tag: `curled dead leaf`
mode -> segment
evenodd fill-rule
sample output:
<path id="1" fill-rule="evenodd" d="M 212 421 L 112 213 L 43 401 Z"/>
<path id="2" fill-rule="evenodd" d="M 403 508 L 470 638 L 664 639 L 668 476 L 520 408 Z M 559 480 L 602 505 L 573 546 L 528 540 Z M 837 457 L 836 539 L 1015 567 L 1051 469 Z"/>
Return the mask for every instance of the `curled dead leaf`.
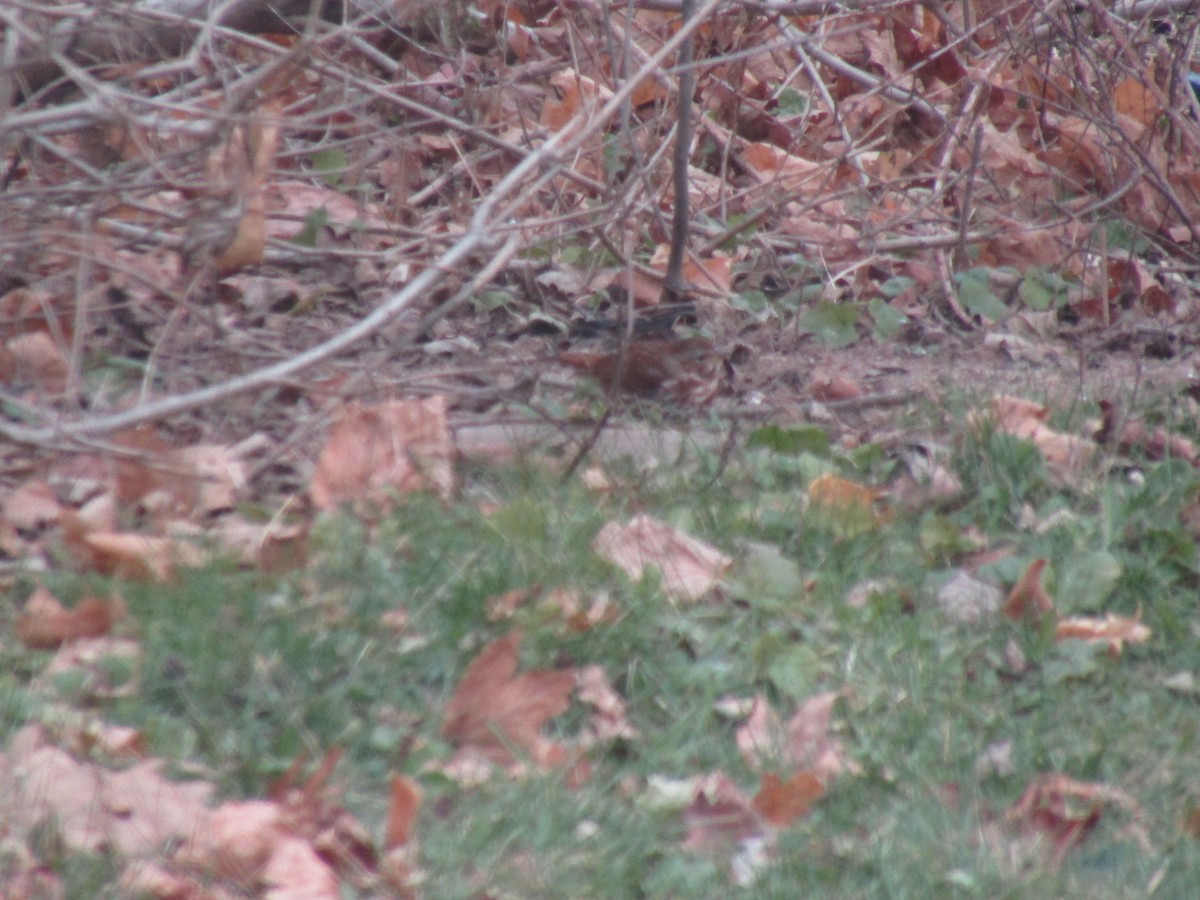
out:
<path id="1" fill-rule="evenodd" d="M 1140 622 L 1140 615 L 1132 618 L 1109 613 L 1103 617 L 1080 616 L 1064 618 L 1057 623 L 1055 635 L 1057 640 L 1075 639 L 1093 642 L 1107 643 L 1110 655 L 1115 657 L 1120 655 L 1125 642 L 1134 643 L 1145 643 L 1151 637 L 1151 630 Z"/>
<path id="2" fill-rule="evenodd" d="M 106 635 L 115 622 L 124 617 L 125 605 L 117 598 L 106 600 L 94 597 L 86 597 L 68 611 L 45 586 L 38 586 L 29 598 L 16 624 L 16 632 L 19 640 L 27 647 L 34 649 L 54 649 L 66 643 L 84 638 Z"/>
<path id="3" fill-rule="evenodd" d="M 1003 612 L 1008 618 L 1018 621 L 1028 617 L 1041 618 L 1054 613 L 1054 604 L 1041 582 L 1047 561 L 1044 557 L 1031 562 L 1008 596 L 1003 607 Z"/>

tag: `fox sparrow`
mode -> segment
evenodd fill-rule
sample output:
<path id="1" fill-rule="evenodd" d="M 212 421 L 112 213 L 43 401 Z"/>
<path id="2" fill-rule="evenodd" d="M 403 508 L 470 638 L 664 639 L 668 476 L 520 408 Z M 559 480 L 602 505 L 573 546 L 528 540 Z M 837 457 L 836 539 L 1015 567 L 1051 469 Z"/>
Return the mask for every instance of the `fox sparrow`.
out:
<path id="1" fill-rule="evenodd" d="M 675 339 L 633 339 L 617 350 L 604 352 L 568 351 L 560 354 L 559 360 L 597 379 L 607 391 L 618 389 L 637 395 L 662 399 L 677 403 L 698 405 L 708 402 L 720 392 L 725 372 L 723 362 L 711 341 L 703 338 Z"/>

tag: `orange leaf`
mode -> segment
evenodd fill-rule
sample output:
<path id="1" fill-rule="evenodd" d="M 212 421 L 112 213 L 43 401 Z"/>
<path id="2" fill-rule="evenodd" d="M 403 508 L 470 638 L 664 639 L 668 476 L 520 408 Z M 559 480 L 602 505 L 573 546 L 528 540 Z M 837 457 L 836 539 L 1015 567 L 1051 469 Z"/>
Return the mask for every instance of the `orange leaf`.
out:
<path id="1" fill-rule="evenodd" d="M 1054 606 L 1042 583 L 1042 575 L 1048 560 L 1044 558 L 1038 558 L 1030 564 L 1010 593 L 1003 608 L 1004 614 L 1013 620 L 1019 620 L 1031 615 L 1038 618 L 1054 613 Z"/>
<path id="2" fill-rule="evenodd" d="M 85 598 L 69 611 L 43 586 L 39 586 L 30 597 L 15 626 L 18 639 L 27 647 L 35 649 L 54 649 L 65 643 L 88 637 L 98 637 L 107 633 L 115 621 L 123 615 L 123 609 L 119 604 L 92 597 Z"/>
<path id="3" fill-rule="evenodd" d="M 1150 638 L 1151 630 L 1140 622 L 1139 616 L 1133 618 L 1112 614 L 1108 614 L 1102 618 L 1085 616 L 1064 618 L 1058 622 L 1056 628 L 1056 640 L 1077 639 L 1093 642 L 1108 642 L 1110 655 L 1119 656 L 1125 642 L 1144 643 Z"/>
<path id="4" fill-rule="evenodd" d="M 407 845 L 411 839 L 414 825 L 422 801 L 423 793 L 418 782 L 411 778 L 401 775 L 393 775 L 390 784 L 390 800 L 385 831 L 384 846 L 387 851 Z"/>
<path id="5" fill-rule="evenodd" d="M 801 771 L 784 782 L 776 775 L 769 773 L 765 775 L 759 791 L 752 801 L 752 808 L 770 824 L 776 827 L 786 827 L 807 814 L 812 805 L 820 798 L 824 791 L 822 780 L 811 772 Z"/>

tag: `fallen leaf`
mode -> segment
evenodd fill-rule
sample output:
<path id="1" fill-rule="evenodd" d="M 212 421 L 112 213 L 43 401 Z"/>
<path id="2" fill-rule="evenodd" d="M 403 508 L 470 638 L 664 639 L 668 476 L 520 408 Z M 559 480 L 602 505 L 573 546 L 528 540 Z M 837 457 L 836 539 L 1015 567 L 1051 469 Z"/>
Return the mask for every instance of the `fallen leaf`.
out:
<path id="1" fill-rule="evenodd" d="M 443 499 L 451 498 L 455 485 L 453 463 L 454 449 L 452 435 L 447 423 L 445 397 L 437 396 L 418 400 L 399 400 L 373 406 L 352 402 L 339 410 L 320 454 L 310 487 L 313 502 L 319 510 L 328 510 L 344 502 L 365 503 L 385 507 L 398 495 L 430 489 Z"/>
<path id="2" fill-rule="evenodd" d="M 824 793 L 824 782 L 811 772 L 801 771 L 784 781 L 771 772 L 764 775 L 759 791 L 753 799 L 752 808 L 768 823 L 777 828 L 786 827 L 806 815 L 812 806 Z"/>
<path id="3" fill-rule="evenodd" d="M 1006 599 L 1003 609 L 1004 614 L 1011 619 L 1017 621 L 1030 617 L 1039 619 L 1054 613 L 1054 605 L 1041 582 L 1047 561 L 1044 557 L 1031 562 Z"/>
<path id="4" fill-rule="evenodd" d="M 0 515 L 6 522 L 23 531 L 33 531 L 54 523 L 58 520 L 61 507 L 51 487 L 46 481 L 38 479 L 22 483 L 4 498 Z"/>
<path id="5" fill-rule="evenodd" d="M 672 600 L 688 602 L 697 600 L 718 584 L 721 577 L 732 565 L 732 559 L 711 546 L 672 528 L 644 514 L 638 514 L 625 526 L 612 522 L 605 525 L 593 541 L 592 548 L 597 554 L 618 566 L 633 580 L 640 580 L 650 565 L 661 571 L 664 590 Z"/>
<path id="6" fill-rule="evenodd" d="M 806 771 L 826 784 L 852 767 L 846 758 L 840 741 L 829 734 L 834 705 L 842 695 L 841 690 L 814 695 L 802 703 L 785 725 L 764 696 L 756 696 L 745 723 L 737 729 L 735 737 L 740 752 L 747 765 L 756 770 L 779 769 L 790 772 Z"/>
<path id="7" fill-rule="evenodd" d="M 542 727 L 551 719 L 566 711 L 576 683 L 576 672 L 571 669 L 530 671 L 517 675 L 520 632 L 513 633 L 486 646 L 470 665 L 445 709 L 442 735 L 453 743 L 481 751 L 491 761 L 508 766 L 519 762 L 518 753 L 544 768 L 552 764 L 560 749 L 541 734 Z"/>
<path id="8" fill-rule="evenodd" d="M 638 737 L 638 733 L 628 720 L 625 700 L 610 683 L 602 667 L 590 664 L 577 672 L 578 699 L 593 708 L 593 714 L 588 726 L 588 736 L 582 743 L 589 744 L 619 740 L 632 740 Z"/>
<path id="9" fill-rule="evenodd" d="M 416 817 L 421 805 L 423 792 L 418 782 L 411 778 L 401 775 L 392 775 L 390 783 L 390 800 L 385 828 L 384 849 L 388 851 L 408 845 L 412 838 Z"/>
<path id="10" fill-rule="evenodd" d="M 65 643 L 89 637 L 98 637 L 108 633 L 114 623 L 124 615 L 124 605 L 116 601 L 107 601 L 94 597 L 86 597 L 68 611 L 45 586 L 38 586 L 26 602 L 25 607 L 16 624 L 16 636 L 25 646 L 34 649 L 54 649 Z"/>
<path id="11" fill-rule="evenodd" d="M 998 395 L 991 400 L 991 414 L 996 425 L 1001 431 L 1032 442 L 1038 449 L 1049 466 L 1060 473 L 1077 471 L 1087 465 L 1095 454 L 1097 447 L 1096 442 L 1080 437 L 1059 432 L 1044 424 L 1051 411 L 1047 407 L 1020 398 Z M 977 422 L 979 417 L 971 417 Z"/>
<path id="12" fill-rule="evenodd" d="M 853 535 L 872 529 L 886 519 L 886 515 L 876 508 L 876 501 L 883 496 L 883 492 L 832 474 L 823 474 L 814 479 L 808 487 L 807 496 L 809 508 L 823 516 L 842 533 Z"/>
<path id="13" fill-rule="evenodd" d="M 90 761 L 81 761 L 49 742 L 46 731 L 41 726 L 26 726 L 13 737 L 5 754 L 0 755 L 0 807 L 5 810 L 6 825 L 11 834 L 28 835 L 30 830 L 52 818 L 69 849 L 96 854 L 111 850 L 125 856 L 140 857 L 156 853 L 170 839 L 185 838 L 207 829 L 211 786 L 201 782 L 175 783 L 163 778 L 161 760 L 145 760 L 119 771 L 108 770 Z"/>
<path id="14" fill-rule="evenodd" d="M 1119 656 L 1125 642 L 1134 643 L 1145 643 L 1151 637 L 1151 630 L 1140 622 L 1140 616 L 1132 618 L 1109 613 L 1103 617 L 1080 616 L 1063 618 L 1056 625 L 1056 640 L 1077 639 L 1092 642 L 1103 642 L 1108 644 L 1110 656 Z"/>
<path id="15" fill-rule="evenodd" d="M 691 802 L 682 814 L 688 830 L 682 843 L 685 848 L 693 850 L 710 850 L 762 836 L 766 833 L 765 823 L 753 807 L 752 802 L 729 777 L 719 772 L 705 777 L 695 789 Z"/>
<path id="16" fill-rule="evenodd" d="M 1005 825 L 1024 833 L 1035 835 L 1048 842 L 1045 855 L 1047 863 L 1053 868 L 1057 868 L 1071 849 L 1081 843 L 1099 821 L 1103 810 L 1108 806 L 1123 809 L 1134 817 L 1135 822 L 1129 831 L 1140 843 L 1148 841 L 1137 822 L 1141 817 L 1140 808 L 1125 792 L 1102 783 L 1082 782 L 1060 773 L 1037 776 L 1004 815 Z"/>
<path id="17" fill-rule="evenodd" d="M 0 349 L 0 383 L 32 384 L 38 391 L 48 395 L 60 395 L 67 387 L 70 368 L 65 356 L 51 335 L 44 331 L 36 331 L 10 338 Z"/>
<path id="18" fill-rule="evenodd" d="M 268 900 L 339 900 L 343 897 L 336 873 L 318 854 L 310 842 L 299 837 L 288 835 L 281 838 L 273 849 L 262 875 L 262 880 L 268 888 L 263 895 Z"/>

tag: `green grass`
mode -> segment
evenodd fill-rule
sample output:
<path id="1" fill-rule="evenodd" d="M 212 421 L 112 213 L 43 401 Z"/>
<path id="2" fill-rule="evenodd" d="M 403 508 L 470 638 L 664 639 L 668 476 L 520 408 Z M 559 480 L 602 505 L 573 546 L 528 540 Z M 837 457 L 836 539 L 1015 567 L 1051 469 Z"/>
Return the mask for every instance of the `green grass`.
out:
<path id="1" fill-rule="evenodd" d="M 1138 478 L 1097 470 L 1084 487 L 1058 485 L 1028 445 L 1000 435 L 962 436 L 952 464 L 967 490 L 949 509 L 904 511 L 878 528 L 847 536 L 803 507 L 805 484 L 823 469 L 881 483 L 893 465 L 879 448 L 860 448 L 853 457 L 747 450 L 716 478 L 717 459 L 702 452 L 651 472 L 611 468 L 616 493 L 600 499 L 533 467 L 469 471 L 464 499 L 450 506 L 415 497 L 370 532 L 348 515 L 319 521 L 310 568 L 278 580 L 220 565 L 189 574 L 174 586 L 120 585 L 142 653 L 132 697 L 89 697 L 86 685 L 34 682 L 45 657 L 6 641 L 0 648 L 0 724 L 5 736 L 65 699 L 101 719 L 141 727 L 153 753 L 210 773 L 224 796 L 259 797 L 299 754 L 315 760 L 336 745 L 347 752 L 335 775 L 350 808 L 378 836 L 385 811 L 387 775 L 398 770 L 418 779 L 427 793 L 418 828 L 427 897 L 593 897 L 1100 898 L 1196 896 L 1200 847 L 1181 824 L 1200 803 L 1200 697 L 1178 678 L 1200 670 L 1196 548 L 1178 517 L 1200 484 L 1189 465 L 1149 464 Z M 453 752 L 439 734 L 441 710 L 479 648 L 516 627 L 523 629 L 522 667 L 600 664 L 626 701 L 639 738 L 595 754 L 592 780 L 571 790 L 556 773 L 463 789 L 427 767 Z M 723 697 L 765 693 L 784 715 L 812 692 L 845 689 L 834 727 L 861 774 L 843 776 L 808 816 L 780 834 L 775 856 L 748 888 L 731 887 L 727 859 L 684 852 L 680 814 L 654 803 L 647 782 L 723 770 L 752 794 L 757 780 L 736 751 L 735 728 L 714 706 Z M 1140 613 L 1154 636 L 1117 659 L 997 617 L 973 624 L 949 622 L 934 601 L 935 586 L 960 560 L 954 537 L 970 528 L 1014 552 L 980 573 L 1007 584 L 1035 557 L 1049 558 L 1047 585 L 1063 613 Z M 668 604 L 653 579 L 632 585 L 588 549 L 601 524 L 643 510 L 719 546 L 738 561 L 721 597 L 686 607 Z M 1141 818 L 1107 807 L 1097 828 L 1057 871 L 1022 858 L 988 834 L 1033 777 L 1049 771 L 1120 787 L 1139 803 Z M 609 593 L 621 614 L 579 635 L 535 604 L 507 622 L 488 621 L 488 598 L 533 583 Z M 60 853 L 49 856 L 72 890 L 104 897 L 113 862 Z M 976 763 L 988 746 L 1011 741 L 1011 773 L 982 772 Z M 870 577 L 891 585 L 858 609 L 844 603 L 852 587 Z M 380 614 L 400 607 L 411 617 L 403 635 L 380 628 Z M 575 707 L 548 729 L 568 739 L 585 715 Z M 77 577 L 55 576 L 53 586 L 70 598 L 85 587 Z M 1148 847 L 1130 838 L 1134 825 L 1145 831 Z M 1047 530 L 1032 527 L 1065 510 Z"/>

